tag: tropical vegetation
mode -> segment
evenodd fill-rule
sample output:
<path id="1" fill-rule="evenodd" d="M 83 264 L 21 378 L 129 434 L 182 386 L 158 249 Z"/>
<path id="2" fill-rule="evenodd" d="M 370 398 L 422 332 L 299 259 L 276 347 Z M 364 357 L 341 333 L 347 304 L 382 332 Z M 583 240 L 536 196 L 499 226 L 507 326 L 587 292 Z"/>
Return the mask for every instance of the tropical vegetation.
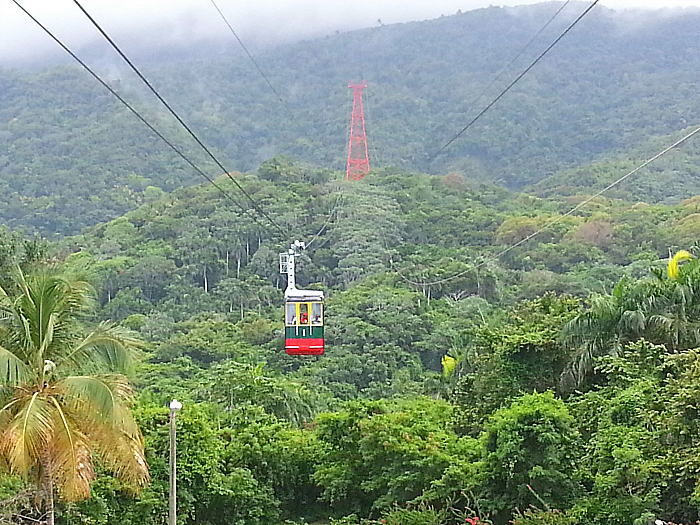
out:
<path id="1" fill-rule="evenodd" d="M 0 324 L 0 372 L 3 406 L 0 412 L 0 455 L 9 472 L 37 485 L 37 492 L 45 502 L 46 523 L 54 524 L 54 494 L 56 490 L 67 501 L 82 500 L 90 495 L 90 485 L 96 478 L 96 461 L 136 489 L 149 480 L 142 436 L 129 410 L 133 393 L 124 375 L 130 363 L 133 341 L 120 335 L 118 329 L 102 324 L 90 330 L 81 325 L 79 318 L 90 308 L 92 296 L 90 285 L 84 280 L 45 267 L 27 275 L 16 269 L 13 290 L 0 289 L 2 320 Z"/>
<path id="2" fill-rule="evenodd" d="M 645 525 L 656 520 L 689 525 L 700 520 L 700 247 L 700 197 L 697 138 L 600 196 L 588 197 L 679 137 L 700 115 L 696 94 L 698 37 L 697 12 L 674 12 L 665 17 L 593 12 L 477 126 L 430 164 L 430 156 L 471 114 L 465 104 L 562 4 L 544 4 L 513 9 L 493 7 L 431 21 L 377 28 L 288 46 L 261 56 L 272 82 L 288 87 L 290 116 L 281 111 L 265 86 L 247 74 L 248 63 L 214 53 L 188 61 L 152 56 L 146 72 L 222 159 L 246 171 L 221 175 L 116 67 L 111 81 L 215 178 L 217 187 L 200 182 L 79 71 L 68 66 L 0 70 L 0 270 L 0 521 L 21 524 L 162 525 L 168 516 L 169 402 L 176 397 L 184 406 L 177 419 L 179 525 L 383 524 L 396 525 Z M 297 239 L 308 244 L 296 267 L 298 285 L 325 291 L 326 353 L 306 360 L 283 353 L 283 279 L 277 259 Z M 360 69 L 360 54 L 347 58 L 347 49 L 359 40 L 370 57 L 367 107 L 373 170 L 362 181 L 348 182 L 341 171 L 347 115 L 345 85 Z M 239 184 L 270 218 L 242 211 L 226 196 L 240 197 Z M 572 1 L 562 15 L 582 7 Z"/>

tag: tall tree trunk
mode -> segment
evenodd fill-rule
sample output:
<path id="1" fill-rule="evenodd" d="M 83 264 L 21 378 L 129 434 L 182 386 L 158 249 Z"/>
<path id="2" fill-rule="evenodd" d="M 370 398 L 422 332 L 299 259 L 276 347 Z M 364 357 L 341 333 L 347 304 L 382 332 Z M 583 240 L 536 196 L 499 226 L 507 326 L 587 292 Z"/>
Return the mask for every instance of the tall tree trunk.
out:
<path id="1" fill-rule="evenodd" d="M 42 483 L 45 494 L 45 500 L 44 505 L 46 513 L 46 525 L 54 525 L 55 523 L 54 494 L 53 496 L 53 481 L 51 475 L 49 463 L 48 459 L 43 459 L 42 462 Z"/>

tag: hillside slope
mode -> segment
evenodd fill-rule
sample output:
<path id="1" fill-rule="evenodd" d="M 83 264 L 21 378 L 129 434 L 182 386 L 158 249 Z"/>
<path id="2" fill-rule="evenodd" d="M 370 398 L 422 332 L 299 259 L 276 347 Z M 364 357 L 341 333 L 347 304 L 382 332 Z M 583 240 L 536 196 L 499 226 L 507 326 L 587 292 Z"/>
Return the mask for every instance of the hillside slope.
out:
<path id="1" fill-rule="evenodd" d="M 64 238 L 55 257 L 86 262 L 101 285 L 99 319 L 120 322 L 141 332 L 142 336 L 157 343 L 159 362 L 186 357 L 204 366 L 222 358 L 211 341 L 220 341 L 226 356 L 254 364 L 265 360 L 274 371 L 295 370 L 336 397 L 379 397 L 415 387 L 424 369 L 438 371 L 443 354 L 464 344 L 464 331 L 490 312 L 552 292 L 583 296 L 610 289 L 622 275 L 645 276 L 651 266 L 663 266 L 668 249 L 689 248 L 697 238 L 700 205 L 697 197 L 675 206 L 630 204 L 617 200 L 600 199 L 568 218 L 561 215 L 573 204 L 515 194 L 493 185 L 470 186 L 464 179 L 381 168 L 356 184 L 335 180 L 339 173 L 304 167 L 279 158 L 264 164 L 257 174 L 240 175 L 238 180 L 286 230 L 285 239 L 252 223 L 208 184 L 174 191 L 117 219 L 87 229 L 82 235 Z M 296 268 L 299 286 L 326 290 L 328 352 L 322 361 L 299 361 L 286 356 L 281 347 L 281 308 L 285 280 L 278 272 L 278 255 L 294 238 L 311 243 Z M 524 239 L 555 218 L 558 225 L 498 258 L 504 247 Z M 218 182 L 231 191 L 232 183 L 223 177 Z"/>
<path id="2" fill-rule="evenodd" d="M 281 152 L 319 165 L 343 169 L 349 115 L 348 80 L 368 79 L 366 106 L 372 166 L 392 165 L 434 173 L 460 172 L 469 179 L 495 181 L 516 188 L 537 182 L 556 173 L 630 151 L 655 136 L 669 134 L 700 121 L 700 104 L 695 96 L 700 74 L 700 14 L 692 10 L 673 13 L 622 14 L 596 8 L 474 127 L 431 163 L 427 160 L 487 102 L 555 38 L 586 6 L 572 2 L 476 105 L 469 104 L 560 7 L 560 2 L 516 8 L 486 8 L 429 21 L 378 27 L 291 45 L 257 58 L 286 103 L 281 103 L 247 60 L 217 55 L 199 61 L 145 60 L 146 75 L 231 169 L 249 170 Z M 46 70 L 0 71 L 0 219 L 12 226 L 48 233 L 75 233 L 86 225 L 116 217 L 153 197 L 159 188 L 167 191 L 202 180 L 80 69 L 64 66 Z M 218 172 L 118 61 L 108 64 L 102 59 L 97 66 L 111 82 L 214 177 Z"/>

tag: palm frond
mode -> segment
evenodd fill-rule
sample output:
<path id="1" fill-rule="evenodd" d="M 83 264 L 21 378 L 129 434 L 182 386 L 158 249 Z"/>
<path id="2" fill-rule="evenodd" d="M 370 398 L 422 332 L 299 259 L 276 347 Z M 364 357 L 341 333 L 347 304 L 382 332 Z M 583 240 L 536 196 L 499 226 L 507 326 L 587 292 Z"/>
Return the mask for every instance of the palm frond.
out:
<path id="1" fill-rule="evenodd" d="M 145 457 L 144 442 L 137 424 L 130 413 L 129 407 L 132 391 L 125 377 L 117 374 L 97 376 L 73 376 L 63 379 L 56 385 L 56 389 L 64 395 L 68 405 L 80 420 L 80 427 L 89 439 L 97 454 L 115 474 L 119 478 L 136 487 L 141 486 L 149 480 L 148 467 Z"/>
<path id="2" fill-rule="evenodd" d="M 56 409 L 53 411 L 54 427 L 53 439 L 48 448 L 49 452 L 49 467 L 51 476 L 65 499 L 72 501 L 76 501 L 90 497 L 90 484 L 95 478 L 92 454 L 87 438 L 81 431 L 71 415 L 64 410 L 55 398 L 51 397 L 50 401 Z"/>
<path id="3" fill-rule="evenodd" d="M 123 336 L 109 324 L 103 323 L 94 331 L 74 346 L 68 354 L 56 357 L 57 366 L 66 365 L 76 366 L 81 368 L 106 369 L 110 371 L 126 373 L 130 372 L 132 364 L 132 348 L 139 344 L 134 340 Z"/>
<path id="4" fill-rule="evenodd" d="M 47 317 L 48 319 L 40 338 L 39 355 L 43 358 L 47 355 L 52 344 L 54 339 L 55 328 L 57 323 L 57 315 L 53 313 Z"/>
<path id="5" fill-rule="evenodd" d="M 18 265 L 13 272 L 13 280 L 20 290 L 23 296 L 30 300 L 32 296 L 24 273 Z"/>
<path id="6" fill-rule="evenodd" d="M 641 309 L 636 309 L 634 310 L 627 310 L 621 313 L 619 321 L 619 326 L 621 331 L 636 335 L 642 334 L 646 326 L 646 317 Z"/>
<path id="7" fill-rule="evenodd" d="M 10 410 L 15 406 L 25 400 L 21 397 L 19 398 L 15 398 L 11 400 L 4 406 L 0 410 L 0 425 L 4 422 L 8 421 L 12 418 L 14 413 Z"/>
<path id="8" fill-rule="evenodd" d="M 145 447 L 142 435 L 129 410 L 125 407 L 119 407 L 117 419 L 121 421 L 121 426 L 112 425 L 100 418 L 91 418 L 83 427 L 87 435 L 93 444 L 97 455 L 114 474 L 118 478 L 135 488 L 145 485 L 150 480 L 145 453 Z"/>
<path id="9" fill-rule="evenodd" d="M 88 283 L 72 281 L 63 276 L 55 269 L 43 269 L 26 277 L 18 268 L 15 273 L 15 282 L 20 292 L 10 305 L 4 305 L 7 311 L 11 311 L 15 319 L 14 324 L 25 325 L 24 340 L 36 348 L 46 350 L 50 345 L 56 332 L 60 334 L 66 332 L 58 328 L 63 328 L 65 324 L 74 322 L 75 314 L 88 308 L 92 303 L 92 290 Z"/>
<path id="10" fill-rule="evenodd" d="M 53 424 L 51 416 L 51 409 L 45 397 L 36 391 L 31 396 L 27 396 L 13 408 L 19 408 L 15 414 L 4 427 L 0 436 L 0 451 L 9 465 L 11 472 L 25 476 L 29 473 L 30 469 L 38 462 L 45 449 L 46 443 L 50 442 L 53 431 Z"/>
<path id="11" fill-rule="evenodd" d="M 25 350 L 27 356 L 30 360 L 35 357 L 32 349 L 36 350 L 36 346 L 33 343 L 32 331 L 30 323 L 28 319 L 23 316 L 19 317 L 19 323 L 23 330 L 16 335 L 21 335 L 25 336 L 21 340 L 21 345 Z"/>
<path id="12" fill-rule="evenodd" d="M 120 416 L 120 408 L 129 404 L 132 394 L 131 388 L 126 378 L 122 375 L 114 374 L 115 375 L 91 376 L 70 376 L 63 379 L 55 385 L 56 390 L 65 396 L 67 404 L 71 406 L 77 411 L 85 411 L 103 419 L 115 426 L 121 425 Z"/>
<path id="13" fill-rule="evenodd" d="M 648 327 L 653 331 L 657 331 L 663 333 L 670 332 L 673 327 L 673 319 L 671 319 L 667 313 L 666 315 L 660 314 L 655 314 L 648 317 L 647 322 Z"/>
<path id="14" fill-rule="evenodd" d="M 0 346 L 0 385 L 15 387 L 20 384 L 27 383 L 34 379 L 35 375 L 29 366 L 14 353 L 7 349 Z"/>

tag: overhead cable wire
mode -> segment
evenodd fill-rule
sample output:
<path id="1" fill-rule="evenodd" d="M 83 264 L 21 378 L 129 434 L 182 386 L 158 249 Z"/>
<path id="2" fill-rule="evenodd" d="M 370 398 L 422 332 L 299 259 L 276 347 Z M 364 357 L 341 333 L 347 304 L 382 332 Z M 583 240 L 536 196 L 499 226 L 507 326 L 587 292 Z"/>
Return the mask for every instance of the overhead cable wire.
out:
<path id="1" fill-rule="evenodd" d="M 335 202 L 328 215 L 327 219 L 318 231 L 309 242 L 306 243 L 307 250 L 312 243 L 316 241 L 326 228 L 330 222 L 339 203 L 340 203 L 343 193 L 338 191 Z"/>
<path id="2" fill-rule="evenodd" d="M 271 82 L 245 45 L 216 3 L 215 0 L 210 0 L 216 10 L 244 51 L 250 60 L 254 65 L 271 90 L 282 104 L 289 110 L 287 103 L 278 93 Z"/>
<path id="3" fill-rule="evenodd" d="M 83 61 L 44 25 L 30 13 L 16 0 L 12 0 L 15 4 L 20 9 L 66 52 L 117 99 L 132 113 L 191 167 L 239 208 L 244 213 L 248 215 L 253 221 L 264 229 L 270 231 L 268 227 L 259 222 L 255 215 L 250 214 L 250 209 L 243 206 L 231 196 L 209 176 L 206 174 L 197 166 L 177 147 L 169 140 L 149 122 L 130 104 Z"/>
<path id="4" fill-rule="evenodd" d="M 292 121 L 296 121 L 294 114 L 286 101 L 282 98 L 260 66 L 252 55 L 227 18 L 217 4 L 215 0 L 209 0 L 241 47 L 276 97 L 288 111 L 292 117 Z M 335 202 L 330 211 L 327 218 L 322 226 L 306 245 L 307 249 L 310 245 L 314 243 L 328 226 L 341 199 L 342 194 L 338 193 Z"/>
<path id="5" fill-rule="evenodd" d="M 264 72 L 262 68 L 255 59 L 239 36 L 233 28 L 224 14 L 214 0 L 210 0 L 222 19 L 229 29 L 259 73 L 276 97 L 286 110 L 289 115 L 291 121 L 297 129 L 297 131 L 312 143 L 318 138 L 311 136 L 308 131 L 297 116 L 297 111 L 293 110 L 288 101 L 280 95 L 269 78 Z M 294 140 L 284 148 L 289 148 L 293 153 L 294 149 Z"/>
<path id="6" fill-rule="evenodd" d="M 242 186 L 231 174 L 230 170 L 224 167 L 220 161 L 183 120 L 152 85 L 141 72 L 90 14 L 85 9 L 78 0 L 72 0 L 101 34 L 144 83 L 150 90 L 197 143 L 229 178 L 246 197 L 256 211 L 270 222 L 281 234 L 286 236 L 286 232 L 266 213 Z"/>
<path id="7" fill-rule="evenodd" d="M 672 150 L 681 145 L 689 139 L 700 132 L 700 125 L 698 127 L 658 153 L 594 194 L 590 196 L 564 214 L 552 220 L 539 229 L 517 242 L 509 246 L 495 255 L 472 267 L 462 272 L 460 272 L 450 277 L 429 282 L 421 282 L 413 281 L 406 277 L 395 267 L 392 259 L 390 259 L 390 264 L 397 272 L 401 278 L 412 285 L 424 287 L 436 285 L 451 281 L 479 268 L 483 266 L 490 260 L 494 260 L 499 258 L 521 245 L 540 234 L 574 213 L 604 193 L 611 189 Z"/>
<path id="8" fill-rule="evenodd" d="M 428 162 L 431 162 L 473 125 L 531 70 L 553 47 L 591 11 L 600 0 L 594 0 L 566 29 L 563 33 L 556 38 L 534 61 L 524 70 L 491 102 L 480 112 L 476 116 L 442 147 L 436 152 L 428 158 Z"/>
<path id="9" fill-rule="evenodd" d="M 503 75 L 524 53 L 546 29 L 564 9 L 569 4 L 571 0 L 566 0 L 535 35 L 520 50 L 501 70 L 487 86 L 475 97 L 471 101 L 467 106 L 469 108 L 473 107 Z"/>

